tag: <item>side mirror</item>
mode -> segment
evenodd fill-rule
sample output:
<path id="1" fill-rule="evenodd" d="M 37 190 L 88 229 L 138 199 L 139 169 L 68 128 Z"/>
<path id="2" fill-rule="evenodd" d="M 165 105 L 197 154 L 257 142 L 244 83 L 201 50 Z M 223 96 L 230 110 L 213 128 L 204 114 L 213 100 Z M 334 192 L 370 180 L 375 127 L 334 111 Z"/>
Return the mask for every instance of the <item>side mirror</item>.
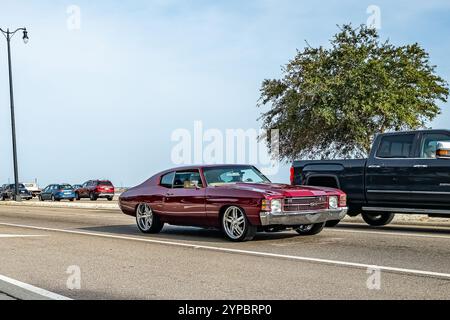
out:
<path id="1" fill-rule="evenodd" d="M 450 142 L 438 142 L 437 145 L 436 158 L 441 159 L 450 159 Z"/>

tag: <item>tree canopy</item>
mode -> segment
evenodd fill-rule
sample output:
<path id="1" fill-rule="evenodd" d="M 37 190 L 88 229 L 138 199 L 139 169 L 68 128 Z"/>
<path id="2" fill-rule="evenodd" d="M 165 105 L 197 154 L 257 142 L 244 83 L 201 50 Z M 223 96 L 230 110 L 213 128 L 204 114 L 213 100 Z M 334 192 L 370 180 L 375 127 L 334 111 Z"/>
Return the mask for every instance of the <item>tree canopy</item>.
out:
<path id="1" fill-rule="evenodd" d="M 263 128 L 268 130 L 279 129 L 279 157 L 286 160 L 306 158 L 357 157 L 366 156 L 369 152 L 373 138 L 377 133 L 422 128 L 441 112 L 439 104 L 447 101 L 449 91 L 447 82 L 436 74 L 436 67 L 430 63 L 429 54 L 417 43 L 397 47 L 388 41 L 381 41 L 377 30 L 364 25 L 354 28 L 351 24 L 340 27 L 340 31 L 331 39 L 329 48 L 322 47 L 314 48 L 309 45 L 297 54 L 283 69 L 283 77 L 279 79 L 265 79 L 262 85 L 259 107 L 267 105 L 269 110 L 262 114 Z M 270 149 L 270 134 L 266 138 Z"/>

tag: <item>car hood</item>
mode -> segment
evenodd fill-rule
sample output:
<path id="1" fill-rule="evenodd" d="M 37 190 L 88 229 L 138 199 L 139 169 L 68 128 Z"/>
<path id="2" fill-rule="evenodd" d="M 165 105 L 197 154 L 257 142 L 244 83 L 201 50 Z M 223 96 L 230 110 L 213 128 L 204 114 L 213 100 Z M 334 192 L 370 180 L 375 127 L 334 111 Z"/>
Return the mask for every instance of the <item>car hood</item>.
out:
<path id="1" fill-rule="evenodd" d="M 286 184 L 269 183 L 267 184 L 239 183 L 234 184 L 227 184 L 216 187 L 219 188 L 224 188 L 238 190 L 242 190 L 258 192 L 268 196 L 275 197 L 281 196 L 286 197 L 297 197 L 320 196 L 332 194 L 339 194 L 342 192 L 336 189 L 323 187 L 305 186 L 294 186 Z"/>

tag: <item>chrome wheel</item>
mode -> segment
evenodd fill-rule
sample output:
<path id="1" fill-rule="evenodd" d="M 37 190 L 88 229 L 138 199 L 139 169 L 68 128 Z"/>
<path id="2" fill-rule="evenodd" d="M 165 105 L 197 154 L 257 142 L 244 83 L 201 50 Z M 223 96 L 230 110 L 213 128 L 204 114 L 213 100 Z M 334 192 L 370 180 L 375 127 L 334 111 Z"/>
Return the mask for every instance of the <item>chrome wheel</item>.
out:
<path id="1" fill-rule="evenodd" d="M 151 209 L 148 204 L 143 203 L 138 206 L 136 218 L 138 226 L 142 231 L 146 232 L 150 230 L 153 224 L 153 217 L 154 219 L 153 213 Z"/>
<path id="2" fill-rule="evenodd" d="M 234 239 L 238 239 L 242 237 L 246 231 L 246 223 L 247 223 L 245 215 L 241 209 L 235 206 L 227 208 L 223 216 L 223 226 L 224 230 L 229 238 Z"/>

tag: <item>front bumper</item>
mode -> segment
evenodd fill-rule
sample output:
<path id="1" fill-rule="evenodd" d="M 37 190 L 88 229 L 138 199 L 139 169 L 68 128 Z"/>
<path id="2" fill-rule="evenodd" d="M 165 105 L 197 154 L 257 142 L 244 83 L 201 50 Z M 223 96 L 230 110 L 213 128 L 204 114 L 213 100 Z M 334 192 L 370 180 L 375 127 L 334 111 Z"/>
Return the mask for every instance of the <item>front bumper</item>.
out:
<path id="1" fill-rule="evenodd" d="M 312 224 L 321 223 L 334 220 L 340 220 L 344 218 L 347 213 L 348 208 L 341 208 L 337 209 L 331 209 L 312 211 L 290 212 L 283 212 L 279 214 L 274 214 L 270 212 L 260 212 L 260 218 L 262 226 L 276 226 L 274 225 L 289 226 L 308 225 Z"/>

